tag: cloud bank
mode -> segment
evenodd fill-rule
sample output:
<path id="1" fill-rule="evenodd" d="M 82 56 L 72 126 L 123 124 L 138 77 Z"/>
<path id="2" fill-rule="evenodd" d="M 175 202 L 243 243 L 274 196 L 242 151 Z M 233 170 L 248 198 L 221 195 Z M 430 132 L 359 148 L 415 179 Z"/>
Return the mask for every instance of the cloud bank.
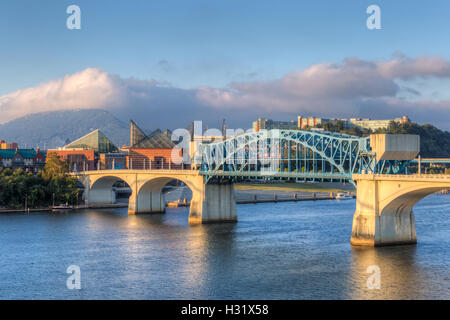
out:
<path id="1" fill-rule="evenodd" d="M 250 121 L 260 117 L 271 117 L 277 119 L 294 119 L 297 114 L 336 117 L 361 117 L 386 118 L 407 115 L 420 123 L 430 122 L 448 130 L 450 126 L 450 101 L 443 99 L 437 101 L 422 97 L 421 91 L 407 85 L 418 79 L 425 81 L 429 79 L 450 79 L 450 62 L 439 56 L 425 56 L 410 58 L 403 55 L 398 55 L 389 61 L 369 61 L 356 58 L 347 58 L 341 63 L 325 63 L 313 65 L 304 70 L 289 73 L 280 78 L 268 81 L 234 82 L 225 88 L 201 87 L 188 90 L 178 88 L 152 80 L 141 80 L 133 78 L 122 78 L 97 68 L 89 68 L 63 78 L 0 96 L 0 124 L 31 113 L 56 110 L 89 109 L 105 109 L 125 120 L 133 118 L 145 123 L 147 127 L 173 127 L 186 126 L 193 120 L 201 119 L 207 122 L 219 123 L 224 116 L 233 126 L 250 127 Z M 415 97 L 407 100 L 404 94 Z"/>

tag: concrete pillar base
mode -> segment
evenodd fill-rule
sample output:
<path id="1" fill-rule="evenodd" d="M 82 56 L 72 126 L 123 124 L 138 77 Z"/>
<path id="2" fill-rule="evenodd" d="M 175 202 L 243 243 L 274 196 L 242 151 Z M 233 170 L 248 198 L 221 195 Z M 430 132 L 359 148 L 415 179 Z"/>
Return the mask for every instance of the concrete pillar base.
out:
<path id="1" fill-rule="evenodd" d="M 411 211 L 402 212 L 400 210 L 396 212 L 384 212 L 380 215 L 363 213 L 365 214 L 360 214 L 356 211 L 354 216 L 351 240 L 351 244 L 355 246 L 369 246 L 373 247 L 397 245 L 409 245 L 417 243 L 415 221 L 414 213 Z"/>
<path id="2" fill-rule="evenodd" d="M 236 204 L 234 196 L 234 188 L 233 184 L 205 184 L 205 193 L 197 195 L 196 199 L 192 199 L 190 208 L 189 221 L 190 224 L 197 224 L 231 222 L 237 222 Z"/>
<path id="3" fill-rule="evenodd" d="M 141 193 L 137 198 L 133 193 L 130 197 L 129 200 L 128 215 L 139 214 L 144 214 L 149 213 L 160 214 L 165 213 L 165 206 L 163 198 L 161 191 L 154 191 L 146 193 Z"/>

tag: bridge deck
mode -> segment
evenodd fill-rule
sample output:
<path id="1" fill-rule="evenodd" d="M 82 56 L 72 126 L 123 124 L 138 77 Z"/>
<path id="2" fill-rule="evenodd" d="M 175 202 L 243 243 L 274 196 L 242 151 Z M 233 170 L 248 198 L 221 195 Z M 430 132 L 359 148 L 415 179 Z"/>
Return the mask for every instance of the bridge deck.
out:
<path id="1" fill-rule="evenodd" d="M 226 177 L 261 178 L 283 178 L 302 179 L 300 178 L 309 179 L 333 179 L 337 180 L 346 179 L 351 179 L 352 176 L 350 172 L 347 176 L 344 176 L 340 173 L 333 174 L 329 173 L 313 173 L 315 172 L 307 173 L 302 172 L 300 173 L 293 172 L 253 171 L 239 171 L 235 172 L 231 171 L 218 171 L 213 173 L 209 172 L 200 172 L 200 174 L 205 175 L 221 177 Z"/>
<path id="2" fill-rule="evenodd" d="M 352 176 L 353 180 L 378 180 L 401 181 L 409 181 L 438 182 L 450 182 L 450 174 L 422 174 L 400 175 L 378 174 L 353 174 Z"/>
<path id="3" fill-rule="evenodd" d="M 95 170 L 78 172 L 70 173 L 75 176 L 82 175 L 100 175 L 123 174 L 149 174 L 172 175 L 181 175 L 179 174 L 188 175 L 200 175 L 198 170 L 184 170 L 179 169 L 175 170 L 161 169 L 148 170 L 140 169 L 114 169 L 112 170 Z"/>

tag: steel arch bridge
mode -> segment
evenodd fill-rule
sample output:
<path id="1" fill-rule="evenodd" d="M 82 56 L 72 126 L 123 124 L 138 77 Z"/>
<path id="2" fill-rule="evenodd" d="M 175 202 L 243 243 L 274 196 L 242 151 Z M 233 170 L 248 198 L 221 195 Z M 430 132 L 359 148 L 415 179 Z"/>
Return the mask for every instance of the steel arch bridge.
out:
<path id="1" fill-rule="evenodd" d="M 274 129 L 243 133 L 221 141 L 200 144 L 201 162 L 200 173 L 211 178 L 231 178 L 236 180 L 255 179 L 280 179 L 332 181 L 352 181 L 352 174 L 376 170 L 375 154 L 370 151 L 370 137 L 361 137 L 329 132 Z"/>

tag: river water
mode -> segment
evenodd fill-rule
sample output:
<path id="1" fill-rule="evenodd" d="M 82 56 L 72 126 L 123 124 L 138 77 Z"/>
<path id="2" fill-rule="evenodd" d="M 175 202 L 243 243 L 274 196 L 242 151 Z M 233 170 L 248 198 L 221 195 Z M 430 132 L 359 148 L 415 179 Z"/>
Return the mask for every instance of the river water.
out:
<path id="1" fill-rule="evenodd" d="M 450 299 L 450 196 L 437 194 L 427 197 L 415 206 L 418 246 L 407 246 L 376 248 L 352 248 L 350 241 L 354 200 L 338 201 L 331 200 L 237 205 L 239 223 L 189 226 L 187 208 L 167 209 L 167 214 L 128 216 L 126 209 L 107 209 L 62 213 L 0 214 L 0 299 L 329 299 Z M 81 271 L 81 290 L 70 290 L 66 288 L 67 268 L 71 265 L 78 265 Z M 380 289 L 368 289 L 366 267 L 377 264 L 380 271 Z"/>

